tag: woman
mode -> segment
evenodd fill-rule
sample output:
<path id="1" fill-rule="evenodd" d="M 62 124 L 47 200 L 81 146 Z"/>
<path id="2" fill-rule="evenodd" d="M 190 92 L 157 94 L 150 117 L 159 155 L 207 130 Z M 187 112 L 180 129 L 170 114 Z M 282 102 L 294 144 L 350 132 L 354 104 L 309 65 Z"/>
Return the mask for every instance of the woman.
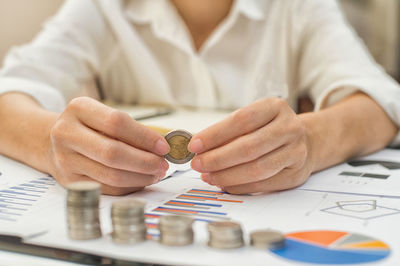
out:
<path id="1" fill-rule="evenodd" d="M 291 188 L 304 183 L 311 173 L 344 161 L 350 157 L 371 153 L 397 141 L 400 108 L 396 101 L 400 96 L 399 86 L 375 64 L 344 20 L 335 1 L 317 0 L 201 0 L 173 0 L 169 1 L 141 0 L 113 1 L 69 0 L 32 43 L 10 52 L 0 73 L 0 152 L 50 174 L 63 184 L 78 180 L 95 180 L 102 183 L 103 193 L 115 195 L 129 193 L 159 181 L 169 167 L 163 157 L 170 149 L 161 136 L 133 120 L 127 115 L 106 106 L 94 99 L 109 99 L 130 104 L 160 104 L 236 110 L 227 118 L 195 135 L 188 148 L 197 154 L 192 161 L 192 168 L 202 173 L 202 180 L 232 193 L 266 192 Z M 315 105 L 315 112 L 296 114 L 296 98 L 309 94 Z M 79 97 L 83 91 L 94 98 Z"/>

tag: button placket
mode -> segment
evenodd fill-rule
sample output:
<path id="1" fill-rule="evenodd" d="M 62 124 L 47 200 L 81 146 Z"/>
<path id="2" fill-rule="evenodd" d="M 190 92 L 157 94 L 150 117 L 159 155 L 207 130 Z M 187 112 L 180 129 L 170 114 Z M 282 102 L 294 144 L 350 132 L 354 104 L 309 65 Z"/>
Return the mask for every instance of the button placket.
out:
<path id="1" fill-rule="evenodd" d="M 207 108 L 213 108 L 217 107 L 217 102 L 215 90 L 215 84 L 210 72 L 204 62 L 198 56 L 194 56 L 191 60 L 191 70 L 195 84 L 196 90 L 196 102 L 198 107 Z"/>

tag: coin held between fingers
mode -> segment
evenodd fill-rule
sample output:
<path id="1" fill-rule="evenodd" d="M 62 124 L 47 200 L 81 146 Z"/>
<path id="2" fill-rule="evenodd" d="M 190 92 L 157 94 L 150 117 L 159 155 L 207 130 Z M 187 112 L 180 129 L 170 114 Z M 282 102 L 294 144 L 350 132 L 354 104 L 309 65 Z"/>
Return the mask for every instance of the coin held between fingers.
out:
<path id="1" fill-rule="evenodd" d="M 184 130 L 174 130 L 165 135 L 166 140 L 170 146 L 170 152 L 164 156 L 168 161 L 177 164 L 183 164 L 189 161 L 196 155 L 188 150 L 188 145 L 192 136 L 192 134 Z"/>

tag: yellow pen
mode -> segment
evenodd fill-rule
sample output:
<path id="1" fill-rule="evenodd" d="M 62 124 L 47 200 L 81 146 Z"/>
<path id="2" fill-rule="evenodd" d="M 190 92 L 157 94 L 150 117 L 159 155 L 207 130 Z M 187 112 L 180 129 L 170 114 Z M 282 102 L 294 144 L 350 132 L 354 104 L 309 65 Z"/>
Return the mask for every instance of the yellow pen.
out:
<path id="1" fill-rule="evenodd" d="M 161 127 L 150 125 L 144 125 L 147 127 L 162 135 L 163 136 L 165 136 L 168 132 L 172 131 L 172 129 L 168 129 L 168 128 Z"/>

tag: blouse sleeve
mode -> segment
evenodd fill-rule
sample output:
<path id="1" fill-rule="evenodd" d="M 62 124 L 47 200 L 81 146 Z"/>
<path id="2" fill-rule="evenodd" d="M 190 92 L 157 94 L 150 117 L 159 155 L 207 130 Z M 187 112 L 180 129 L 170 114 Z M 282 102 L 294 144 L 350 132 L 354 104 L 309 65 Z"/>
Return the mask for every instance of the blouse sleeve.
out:
<path id="1" fill-rule="evenodd" d="M 347 96 L 357 91 L 361 91 L 367 94 L 381 106 L 396 125 L 400 126 L 400 87 L 373 59 L 362 42 L 345 20 L 336 1 L 332 0 L 307 0 L 299 1 L 298 6 L 292 14 L 297 26 L 296 31 L 301 41 L 299 69 L 299 85 L 301 90 L 308 90 L 317 110 L 332 105 Z M 393 140 L 392 145 L 400 145 L 400 134 Z"/>

